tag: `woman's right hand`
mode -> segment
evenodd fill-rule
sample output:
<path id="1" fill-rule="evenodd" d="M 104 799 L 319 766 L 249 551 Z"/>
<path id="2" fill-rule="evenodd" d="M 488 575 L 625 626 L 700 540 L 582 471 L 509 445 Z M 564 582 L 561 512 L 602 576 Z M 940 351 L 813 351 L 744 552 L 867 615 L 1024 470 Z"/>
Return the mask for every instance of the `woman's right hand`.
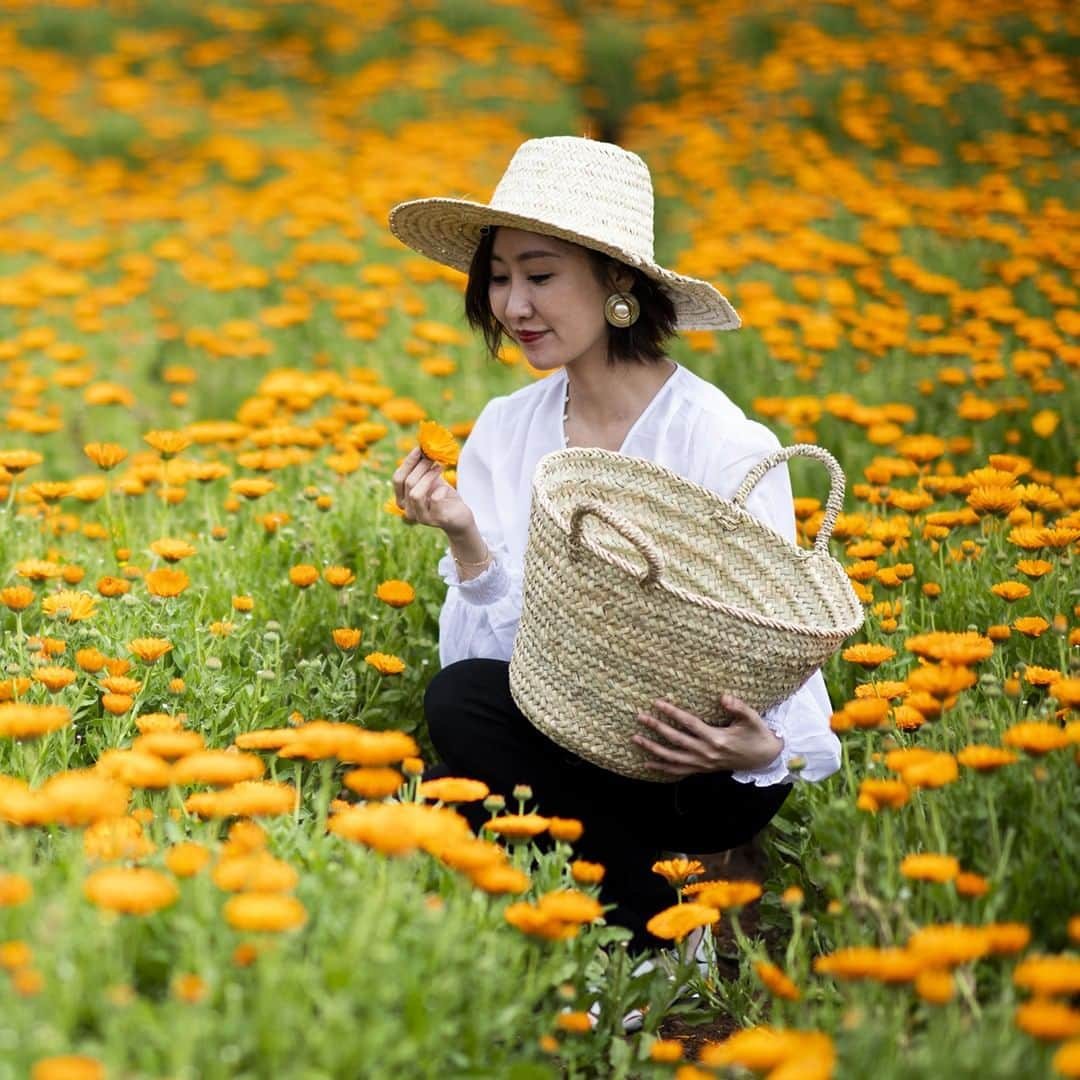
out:
<path id="1" fill-rule="evenodd" d="M 441 528 L 451 539 L 467 535 L 475 527 L 474 515 L 455 488 L 446 481 L 442 474 L 443 466 L 428 459 L 417 446 L 407 455 L 393 475 L 393 481 L 396 503 L 403 510 L 406 521 Z"/>

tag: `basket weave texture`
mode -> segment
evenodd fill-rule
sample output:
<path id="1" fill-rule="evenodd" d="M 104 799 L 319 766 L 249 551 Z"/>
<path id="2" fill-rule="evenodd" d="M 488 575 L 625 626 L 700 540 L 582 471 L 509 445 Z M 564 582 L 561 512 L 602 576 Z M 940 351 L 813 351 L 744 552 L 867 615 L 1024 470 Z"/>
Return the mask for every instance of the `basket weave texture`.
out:
<path id="1" fill-rule="evenodd" d="M 841 565 L 828 554 L 828 541 L 843 501 L 844 475 L 835 459 L 819 446 L 795 444 L 768 456 L 750 471 L 730 501 L 660 465 L 600 449 L 568 449 L 544 456 L 534 474 L 528 541 L 524 560 L 523 607 L 510 664 L 510 690 L 519 708 L 540 731 L 572 753 L 624 776 L 661 782 L 672 779 L 648 769 L 649 756 L 630 737 L 643 731 L 635 716 L 663 697 L 714 725 L 726 722 L 718 697 L 728 691 L 761 712 L 787 699 L 863 623 L 863 610 Z M 798 548 L 744 510 L 745 499 L 768 470 L 795 455 L 819 459 L 830 471 L 831 489 L 813 549 Z"/>

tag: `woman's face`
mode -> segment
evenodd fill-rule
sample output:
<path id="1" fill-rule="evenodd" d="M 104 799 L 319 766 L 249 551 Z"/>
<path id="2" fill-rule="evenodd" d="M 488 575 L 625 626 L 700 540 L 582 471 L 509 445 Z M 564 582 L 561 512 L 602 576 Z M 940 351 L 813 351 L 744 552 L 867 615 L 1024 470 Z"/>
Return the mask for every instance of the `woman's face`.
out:
<path id="1" fill-rule="evenodd" d="M 510 337 L 521 347 L 529 363 L 542 370 L 551 370 L 589 356 L 606 362 L 608 329 L 603 306 L 611 291 L 598 280 L 589 253 L 580 246 L 554 238 L 507 227 L 499 227 L 493 246 L 489 295 L 491 311 Z"/>

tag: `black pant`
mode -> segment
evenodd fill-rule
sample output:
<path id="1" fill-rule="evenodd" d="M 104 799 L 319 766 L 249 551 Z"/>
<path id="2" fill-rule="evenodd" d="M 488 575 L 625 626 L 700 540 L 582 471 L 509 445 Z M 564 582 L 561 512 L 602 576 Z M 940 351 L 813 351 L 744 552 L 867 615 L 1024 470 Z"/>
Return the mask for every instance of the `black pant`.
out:
<path id="1" fill-rule="evenodd" d="M 677 900 L 673 888 L 650 868 L 664 851 L 709 853 L 726 850 L 748 841 L 776 814 L 790 790 L 789 783 L 762 787 L 734 781 L 730 772 L 694 775 L 675 783 L 634 780 L 598 767 L 566 751 L 533 727 L 515 704 L 509 690 L 508 663 L 499 660 L 473 659 L 453 663 L 435 675 L 426 691 L 425 708 L 430 737 L 443 762 L 429 771 L 428 776 L 456 775 L 479 779 L 508 799 L 516 783 L 529 784 L 541 814 L 580 819 L 585 831 L 575 850 L 584 859 L 600 862 L 607 868 L 600 897 L 615 906 L 606 918 L 633 931 L 632 949 L 655 946 L 659 941 L 644 929 L 648 918 Z M 477 806 L 470 814 L 474 826 L 488 816 Z"/>

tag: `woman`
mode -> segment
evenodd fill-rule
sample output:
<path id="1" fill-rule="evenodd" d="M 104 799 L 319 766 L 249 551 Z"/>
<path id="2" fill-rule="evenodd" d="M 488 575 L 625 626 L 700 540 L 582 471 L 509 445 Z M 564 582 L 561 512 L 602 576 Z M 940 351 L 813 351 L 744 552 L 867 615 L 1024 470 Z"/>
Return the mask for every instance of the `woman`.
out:
<path id="1" fill-rule="evenodd" d="M 728 694 L 720 698 L 731 725 L 714 727 L 668 702 L 656 702 L 654 715 L 639 714 L 641 732 L 634 740 L 652 756 L 660 783 L 628 779 L 578 759 L 539 733 L 517 709 L 509 692 L 508 665 L 520 612 L 532 474 L 542 455 L 567 447 L 600 447 L 657 462 L 729 499 L 752 465 L 777 448 L 776 436 L 749 419 L 719 390 L 666 357 L 663 345 L 676 329 L 736 329 L 740 320 L 727 300 L 707 283 L 668 271 L 654 262 L 652 180 L 642 159 L 614 145 L 559 136 L 529 141 L 519 147 L 488 205 L 449 199 L 416 200 L 394 207 L 389 225 L 399 239 L 429 257 L 469 272 L 465 313 L 494 353 L 505 336 L 518 344 L 533 367 L 554 374 L 484 407 L 460 456 L 457 489 L 445 483 L 439 465 L 412 451 L 394 474 L 395 496 L 408 521 L 442 529 L 449 547 L 438 568 L 449 586 L 440 621 L 440 670 L 427 689 L 426 710 L 430 734 L 446 773 L 477 777 L 508 797 L 518 783 L 528 783 L 543 814 L 580 818 L 586 827 L 578 851 L 608 868 L 601 893 L 614 907 L 608 918 L 631 929 L 637 949 L 655 944 L 644 923 L 673 899 L 669 888 L 650 868 L 662 851 L 715 852 L 746 842 L 776 814 L 795 779 L 820 780 L 839 767 L 839 744 L 829 727 L 830 704 L 820 672 L 784 703 L 763 716 Z M 786 469 L 776 468 L 756 486 L 745 508 L 774 529 L 794 541 L 792 498 Z"/>

